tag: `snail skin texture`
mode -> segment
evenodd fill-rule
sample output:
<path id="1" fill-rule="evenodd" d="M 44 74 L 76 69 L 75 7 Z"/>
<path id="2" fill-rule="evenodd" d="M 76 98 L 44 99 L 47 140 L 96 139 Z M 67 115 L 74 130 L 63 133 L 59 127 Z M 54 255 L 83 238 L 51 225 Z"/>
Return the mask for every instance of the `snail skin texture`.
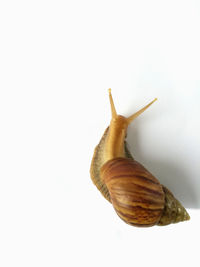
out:
<path id="1" fill-rule="evenodd" d="M 126 137 L 128 125 L 134 120 L 153 103 L 158 99 L 156 99 L 134 114 L 127 118 L 117 114 L 111 93 L 111 89 L 109 89 L 109 97 L 112 116 L 109 127 L 105 131 L 98 145 L 96 146 L 91 164 L 90 171 L 91 179 L 101 193 L 113 206 L 119 217 L 128 224 L 141 227 L 147 227 L 155 225 L 162 226 L 183 221 L 190 219 L 189 215 L 185 209 L 181 204 L 165 186 L 161 185 L 159 181 L 142 165 L 134 159 L 127 148 L 125 139 Z"/>

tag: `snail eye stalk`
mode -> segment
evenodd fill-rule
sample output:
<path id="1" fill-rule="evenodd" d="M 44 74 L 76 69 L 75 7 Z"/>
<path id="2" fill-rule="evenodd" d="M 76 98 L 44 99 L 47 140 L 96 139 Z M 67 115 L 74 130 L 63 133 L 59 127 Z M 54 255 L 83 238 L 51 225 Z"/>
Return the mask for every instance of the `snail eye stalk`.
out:
<path id="1" fill-rule="evenodd" d="M 141 114 L 149 107 L 158 99 L 156 97 L 154 100 L 141 109 L 132 115 L 127 118 L 127 121 L 129 125 L 133 120 L 134 120 Z"/>
<path id="2" fill-rule="evenodd" d="M 117 116 L 117 114 L 114 103 L 111 92 L 111 88 L 108 89 L 109 95 L 110 104 L 111 108 L 112 118 L 116 118 Z"/>

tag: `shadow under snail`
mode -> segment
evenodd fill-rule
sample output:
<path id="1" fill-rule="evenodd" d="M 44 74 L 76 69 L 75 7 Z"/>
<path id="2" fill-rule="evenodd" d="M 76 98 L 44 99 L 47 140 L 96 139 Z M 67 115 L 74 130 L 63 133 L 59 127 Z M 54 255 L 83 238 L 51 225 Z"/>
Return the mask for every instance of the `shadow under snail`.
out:
<path id="1" fill-rule="evenodd" d="M 191 219 L 185 208 L 181 204 L 165 186 L 161 185 L 159 181 L 141 164 L 134 159 L 127 148 L 125 139 L 126 139 L 128 125 L 134 120 L 153 103 L 158 99 L 155 99 L 150 103 L 140 110 L 127 118 L 117 114 L 111 93 L 111 89 L 109 89 L 109 97 L 112 116 L 109 127 L 105 131 L 98 145 L 96 146 L 91 164 L 90 171 L 91 179 L 101 193 L 113 206 L 119 217 L 128 224 L 141 227 L 147 227 L 155 225 L 162 226 Z"/>

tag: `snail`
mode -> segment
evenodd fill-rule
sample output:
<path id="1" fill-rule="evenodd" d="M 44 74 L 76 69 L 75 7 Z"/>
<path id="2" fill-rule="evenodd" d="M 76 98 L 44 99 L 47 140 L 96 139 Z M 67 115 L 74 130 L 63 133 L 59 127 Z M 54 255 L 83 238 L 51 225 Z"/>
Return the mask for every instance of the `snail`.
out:
<path id="1" fill-rule="evenodd" d="M 130 123 L 133 121 L 158 99 L 155 99 L 137 112 L 127 118 L 117 114 L 110 89 L 109 90 L 109 97 L 112 116 L 110 124 L 105 131 L 99 143 L 95 148 L 90 168 L 90 175 L 93 182 L 97 188 L 102 194 L 113 206 L 116 212 L 121 219 L 129 225 L 141 227 L 148 227 L 156 225 L 161 226 L 188 220 L 190 219 L 190 217 L 186 210 L 181 204 L 165 186 L 161 185 L 159 181 L 141 164 L 134 159 L 128 149 L 126 143 L 127 129 Z"/>

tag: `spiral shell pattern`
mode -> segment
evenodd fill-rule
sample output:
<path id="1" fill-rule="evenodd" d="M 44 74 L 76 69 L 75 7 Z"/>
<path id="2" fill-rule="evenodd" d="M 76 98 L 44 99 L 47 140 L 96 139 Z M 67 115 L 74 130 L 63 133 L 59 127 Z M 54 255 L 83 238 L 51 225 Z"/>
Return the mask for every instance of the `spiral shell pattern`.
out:
<path id="1" fill-rule="evenodd" d="M 102 180 L 106 185 L 109 191 L 110 195 L 111 201 L 119 217 L 127 223 L 131 225 L 145 227 L 152 226 L 158 223 L 160 219 L 163 212 L 165 202 L 165 198 L 162 186 L 156 178 L 144 168 L 141 164 L 136 161 L 132 159 L 124 158 L 115 158 L 107 162 L 102 166 L 100 174 Z"/>

